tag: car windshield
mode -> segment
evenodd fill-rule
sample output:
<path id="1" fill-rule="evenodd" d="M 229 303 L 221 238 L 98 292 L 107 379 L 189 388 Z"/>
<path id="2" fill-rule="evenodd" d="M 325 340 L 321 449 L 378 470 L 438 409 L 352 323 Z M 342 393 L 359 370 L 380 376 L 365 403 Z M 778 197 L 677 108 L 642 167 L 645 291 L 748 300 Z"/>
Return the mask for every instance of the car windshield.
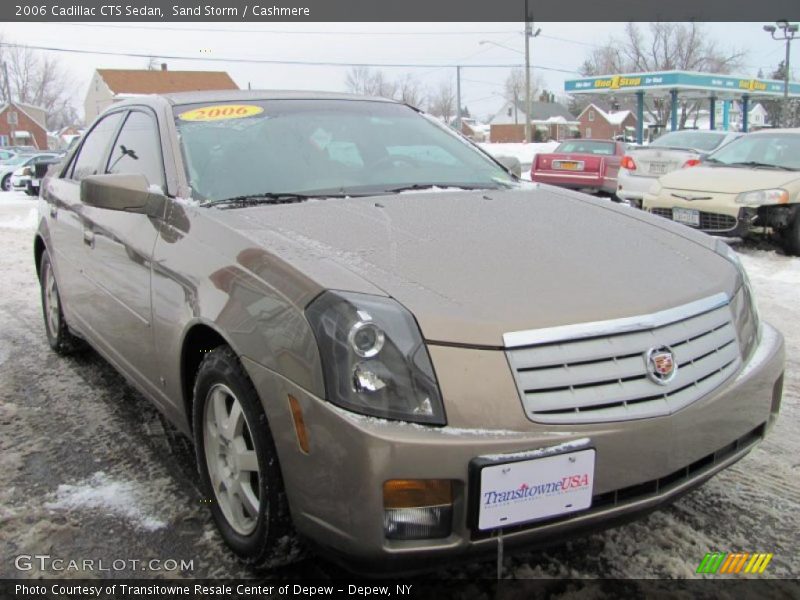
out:
<path id="1" fill-rule="evenodd" d="M 744 136 L 709 155 L 708 159 L 711 164 L 746 166 L 771 166 L 782 169 L 800 170 L 800 134 L 792 133 L 771 133 Z"/>
<path id="2" fill-rule="evenodd" d="M 722 132 L 718 133 L 706 131 L 677 131 L 662 135 L 651 143 L 649 147 L 659 147 L 698 150 L 705 152 L 710 152 L 719 146 L 723 141 L 727 134 Z"/>
<path id="3" fill-rule="evenodd" d="M 216 201 L 239 197 L 272 195 L 356 195 L 389 193 L 403 189 L 437 187 L 498 188 L 516 185 L 514 177 L 476 148 L 440 124 L 404 105 L 377 101 L 312 99 L 308 100 L 269 100 L 183 105 L 175 108 L 175 118 L 189 181 L 196 199 L 203 201 Z"/>
<path id="4" fill-rule="evenodd" d="M 561 143 L 555 150 L 556 153 L 579 153 L 601 155 L 615 155 L 615 143 L 602 141 L 588 140 L 570 140 Z"/>

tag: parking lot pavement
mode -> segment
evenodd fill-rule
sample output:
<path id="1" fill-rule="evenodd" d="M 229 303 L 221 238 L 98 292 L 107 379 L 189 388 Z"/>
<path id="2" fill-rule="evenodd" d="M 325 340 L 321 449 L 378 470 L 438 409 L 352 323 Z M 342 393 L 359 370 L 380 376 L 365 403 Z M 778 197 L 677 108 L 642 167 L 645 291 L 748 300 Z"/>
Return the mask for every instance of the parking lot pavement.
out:
<path id="1" fill-rule="evenodd" d="M 189 442 L 162 420 L 157 412 L 92 350 L 68 359 L 56 356 L 46 345 L 32 251 L 36 201 L 21 194 L 0 193 L 0 276 L 3 283 L 0 298 L 0 577 L 60 576 L 50 563 L 15 561 L 19 555 L 49 555 L 67 560 L 104 559 L 106 568 L 116 559 L 119 570 L 77 573 L 88 577 L 129 576 L 247 577 L 255 574 L 237 562 L 222 544 L 200 499 Z M 505 558 L 506 577 L 692 577 L 706 551 L 742 551 L 775 553 L 765 576 L 798 577 L 800 569 L 795 559 L 800 538 L 800 440 L 797 423 L 800 400 L 800 330 L 797 301 L 800 278 L 800 259 L 787 258 L 766 244 L 736 245 L 754 284 L 763 318 L 777 326 L 786 335 L 787 364 L 782 415 L 769 437 L 744 460 L 669 507 L 636 522 L 557 545 L 545 551 L 517 553 Z M 272 572 L 271 576 L 331 578 L 343 575 L 340 569 L 319 559 L 303 558 L 294 564 Z M 494 577 L 495 561 L 488 560 L 439 569 L 438 577 Z"/>

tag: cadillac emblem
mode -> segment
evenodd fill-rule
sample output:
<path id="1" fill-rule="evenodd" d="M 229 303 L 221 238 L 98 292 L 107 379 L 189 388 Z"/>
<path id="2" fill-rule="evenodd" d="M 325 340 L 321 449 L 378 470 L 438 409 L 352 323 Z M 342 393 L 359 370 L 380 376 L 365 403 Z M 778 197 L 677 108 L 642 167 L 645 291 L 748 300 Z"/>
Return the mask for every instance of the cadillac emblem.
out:
<path id="1" fill-rule="evenodd" d="M 662 346 L 649 349 L 645 357 L 648 377 L 654 382 L 660 385 L 666 385 L 670 383 L 676 375 L 679 367 L 675 361 L 674 354 L 671 348 L 667 346 Z"/>

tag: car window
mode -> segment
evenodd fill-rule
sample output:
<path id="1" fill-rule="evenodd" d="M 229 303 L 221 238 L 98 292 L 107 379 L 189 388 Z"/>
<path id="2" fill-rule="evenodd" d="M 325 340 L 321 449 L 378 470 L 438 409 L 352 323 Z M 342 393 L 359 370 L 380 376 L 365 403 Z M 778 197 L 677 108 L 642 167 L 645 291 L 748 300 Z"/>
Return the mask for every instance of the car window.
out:
<path id="1" fill-rule="evenodd" d="M 586 140 L 570 140 L 562 143 L 556 148 L 555 152 L 560 153 L 580 153 L 600 155 L 615 155 L 615 142 L 609 142 Z"/>
<path id="2" fill-rule="evenodd" d="M 85 177 L 99 173 L 102 168 L 101 164 L 112 137 L 125 113 L 117 112 L 104 117 L 87 135 L 74 161 L 72 170 L 71 179 L 79 181 Z"/>
<path id="3" fill-rule="evenodd" d="M 725 133 L 718 133 L 706 131 L 690 131 L 678 131 L 666 133 L 655 140 L 649 145 L 652 147 L 659 147 L 681 149 L 692 149 L 706 152 L 711 151 L 718 147 L 726 137 Z"/>
<path id="4" fill-rule="evenodd" d="M 140 111 L 132 111 L 124 123 L 110 155 L 106 172 L 114 174 L 141 174 L 145 176 L 150 184 L 164 186 L 163 165 L 160 146 L 160 141 L 155 120 L 150 115 Z"/>
<path id="5" fill-rule="evenodd" d="M 791 133 L 778 133 L 774 134 L 763 134 L 744 136 L 724 146 L 709 156 L 713 163 L 729 164 L 755 162 L 790 169 L 800 169 L 800 135 Z"/>

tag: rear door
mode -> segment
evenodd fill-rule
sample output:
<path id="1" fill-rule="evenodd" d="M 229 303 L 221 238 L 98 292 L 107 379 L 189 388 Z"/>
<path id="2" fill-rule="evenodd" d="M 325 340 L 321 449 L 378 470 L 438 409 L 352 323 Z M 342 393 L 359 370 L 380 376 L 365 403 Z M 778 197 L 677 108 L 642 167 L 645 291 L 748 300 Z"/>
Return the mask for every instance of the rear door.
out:
<path id="1" fill-rule="evenodd" d="M 161 219 L 143 214 L 85 206 L 84 236 L 87 271 L 97 290 L 94 309 L 88 319 L 99 344 L 140 383 L 147 387 L 154 384 L 150 376 L 155 362 L 151 304 L 151 259 Z M 146 177 L 150 186 L 163 192 L 165 184 L 164 165 L 156 118 L 153 112 L 144 107 L 131 109 L 126 116 L 105 163 L 104 172 L 112 174 L 140 174 Z"/>

